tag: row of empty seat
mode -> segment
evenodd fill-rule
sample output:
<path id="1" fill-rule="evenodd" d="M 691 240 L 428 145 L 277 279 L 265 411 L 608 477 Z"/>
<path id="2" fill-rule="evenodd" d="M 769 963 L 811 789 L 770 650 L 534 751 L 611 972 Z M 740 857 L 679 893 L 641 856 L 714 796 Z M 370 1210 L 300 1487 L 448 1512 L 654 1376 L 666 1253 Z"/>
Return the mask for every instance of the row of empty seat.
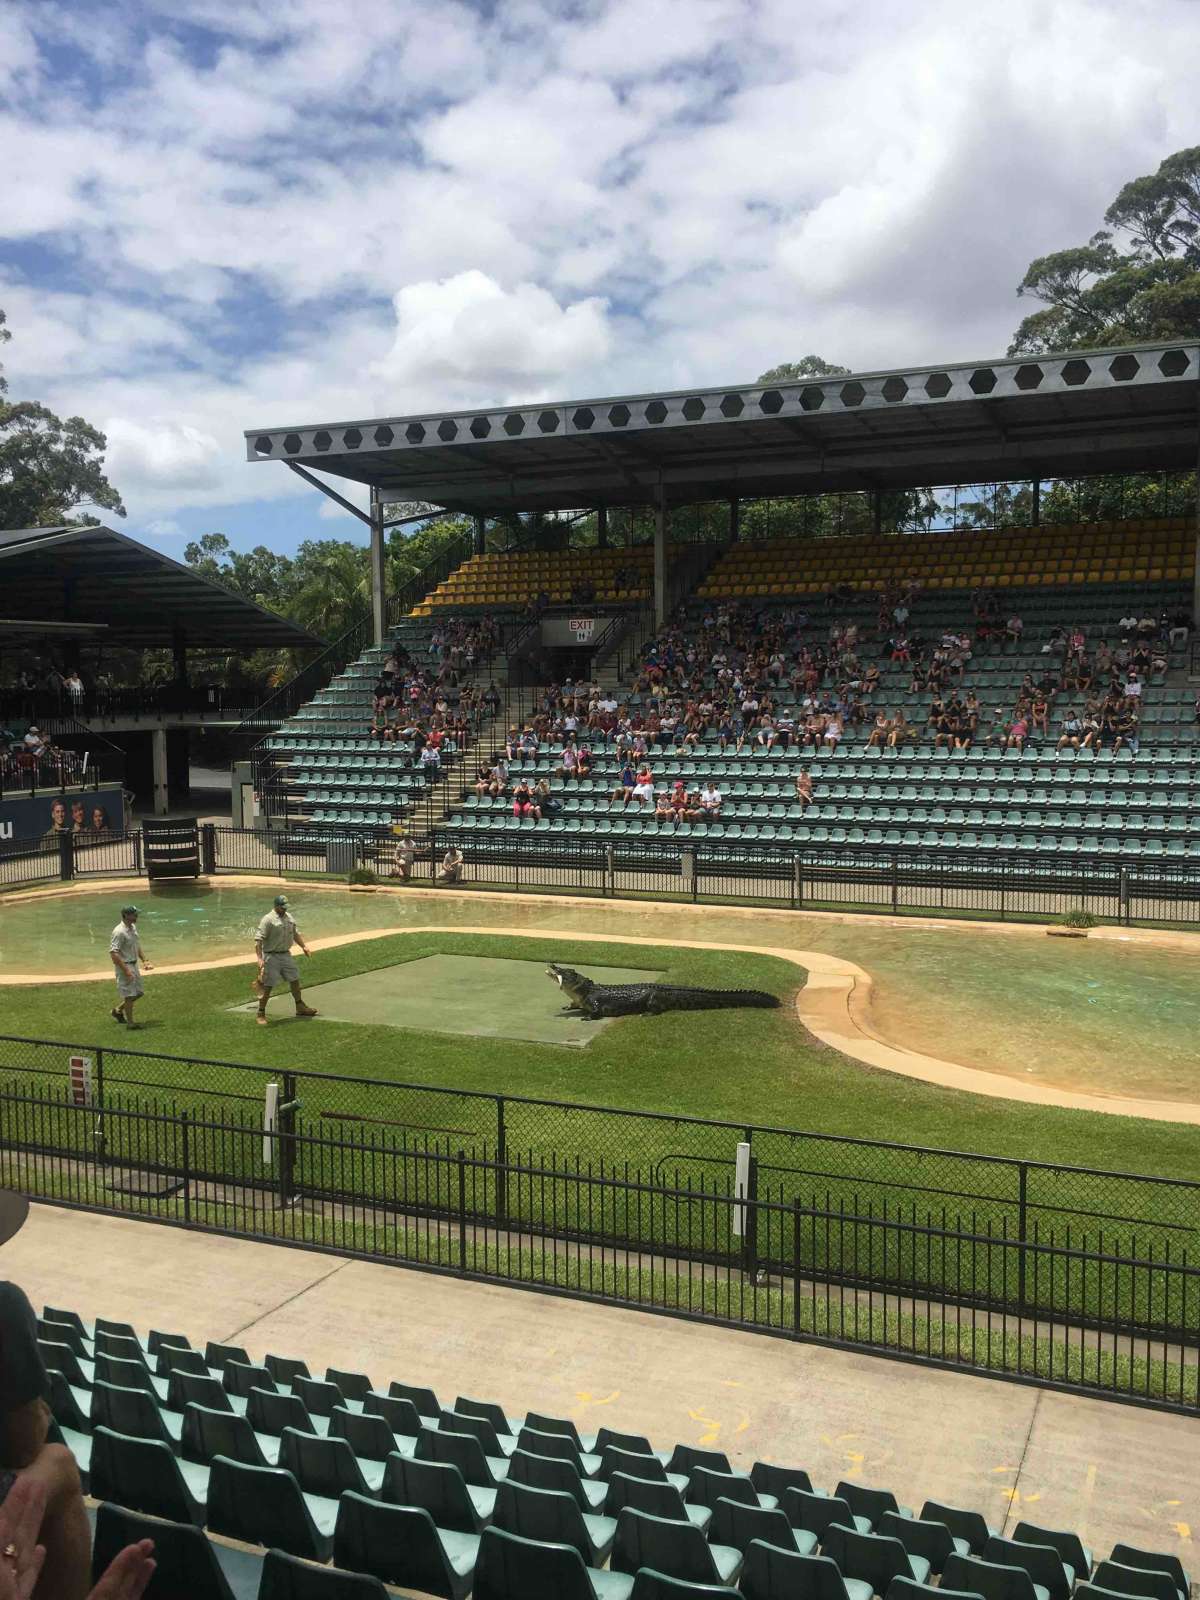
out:
<path id="1" fill-rule="evenodd" d="M 971 1593 L 983 1600 L 1188 1600 L 1189 1579 L 1177 1557 L 1119 1545 L 1099 1565 L 1075 1533 L 1022 1522 L 1002 1538 L 978 1512 L 927 1500 L 918 1517 L 889 1490 L 844 1480 L 827 1493 L 815 1488 L 805 1467 L 756 1462 L 748 1472 L 735 1469 L 725 1453 L 684 1444 L 656 1450 L 646 1437 L 606 1429 L 584 1435 L 571 1419 L 533 1413 L 511 1419 L 499 1404 L 459 1396 L 448 1409 L 428 1387 L 397 1380 L 379 1389 L 365 1373 L 330 1368 L 317 1379 L 300 1358 L 269 1355 L 257 1365 L 244 1348 L 216 1342 L 194 1350 L 183 1336 L 157 1331 L 143 1340 L 132 1326 L 46 1306 L 37 1331 L 52 1383 L 52 1410 L 100 1506 L 96 1537 L 97 1570 L 124 1543 L 151 1536 L 162 1571 L 175 1575 L 160 1592 L 199 1600 L 337 1600 L 384 1593 L 383 1584 L 458 1600 L 643 1600 L 718 1594 L 750 1600 L 863 1600 Z M 265 1561 L 221 1542 L 273 1548 Z"/>

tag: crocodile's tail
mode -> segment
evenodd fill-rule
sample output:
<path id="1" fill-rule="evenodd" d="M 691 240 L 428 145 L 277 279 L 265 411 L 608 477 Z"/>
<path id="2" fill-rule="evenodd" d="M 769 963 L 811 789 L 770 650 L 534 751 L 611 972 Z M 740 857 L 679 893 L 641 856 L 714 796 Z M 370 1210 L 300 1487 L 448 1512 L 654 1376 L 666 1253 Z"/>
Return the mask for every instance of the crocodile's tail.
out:
<path id="1" fill-rule="evenodd" d="M 740 1007 L 777 1008 L 782 1004 L 777 997 L 764 991 L 748 990 L 708 990 L 700 992 L 706 997 L 700 1003 L 706 1008 Z"/>

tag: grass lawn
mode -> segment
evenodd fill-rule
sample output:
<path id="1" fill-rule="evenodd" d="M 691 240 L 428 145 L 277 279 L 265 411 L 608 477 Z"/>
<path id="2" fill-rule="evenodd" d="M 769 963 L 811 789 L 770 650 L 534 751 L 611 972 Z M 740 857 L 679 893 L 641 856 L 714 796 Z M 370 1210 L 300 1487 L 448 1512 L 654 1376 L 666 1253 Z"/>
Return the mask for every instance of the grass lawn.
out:
<path id="1" fill-rule="evenodd" d="M 1019 1104 L 944 1089 L 864 1067 L 813 1039 L 798 1022 L 790 1003 L 803 979 L 799 968 L 772 958 L 702 951 L 495 936 L 401 934 L 318 953 L 302 971 L 319 1007 L 319 982 L 386 968 L 380 982 L 404 983 L 398 964 L 443 951 L 530 961 L 656 969 L 667 982 L 710 987 L 767 989 L 786 1002 L 778 1011 L 730 1010 L 621 1019 L 583 1049 L 328 1021 L 294 1024 L 287 994 L 277 991 L 271 1028 L 256 1028 L 250 1015 L 227 1008 L 248 1002 L 250 965 L 147 979 L 147 996 L 138 1009 L 147 1025 L 128 1036 L 107 1016 L 114 992 L 110 983 L 14 987 L 1 991 L 4 1034 L 258 1066 L 272 1073 L 292 1069 L 697 1116 L 1152 1175 L 1200 1179 L 1200 1143 L 1191 1127 Z M 122 1064 L 114 1054 L 107 1063 L 110 1083 L 122 1075 L 189 1090 L 242 1088 L 259 1100 L 262 1081 L 196 1065 L 164 1070 L 149 1062 Z M 333 1086 L 321 1103 L 361 1109 L 363 1091 Z M 613 1158 L 642 1153 L 627 1130 L 602 1153 Z M 12 1067 L 35 1064 L 18 1046 L 2 1044 L 0 1063 Z M 557 1149 L 587 1153 L 593 1142 L 563 1130 Z M 680 1141 L 665 1128 L 656 1151 L 669 1154 Z M 61 1052 L 45 1053 L 45 1066 L 66 1071 Z"/>

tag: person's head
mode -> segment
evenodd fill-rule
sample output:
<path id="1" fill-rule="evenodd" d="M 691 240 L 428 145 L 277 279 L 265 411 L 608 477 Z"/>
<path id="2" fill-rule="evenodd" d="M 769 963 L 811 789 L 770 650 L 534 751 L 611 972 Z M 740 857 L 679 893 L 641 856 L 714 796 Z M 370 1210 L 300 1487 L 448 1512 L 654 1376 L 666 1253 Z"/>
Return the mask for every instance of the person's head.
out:
<path id="1" fill-rule="evenodd" d="M 107 831 L 109 827 L 109 821 L 106 808 L 98 805 L 92 808 L 91 821 L 91 826 L 94 831 Z"/>
<path id="2" fill-rule="evenodd" d="M 127 927 L 132 928 L 136 926 L 139 913 L 138 908 L 134 905 L 127 905 L 122 908 L 121 912 L 122 920 Z"/>
<path id="3" fill-rule="evenodd" d="M 86 810 L 84 801 L 76 798 L 72 803 L 71 809 L 73 826 L 80 828 L 84 827 L 86 823 Z"/>
<path id="4" fill-rule="evenodd" d="M 57 799 L 52 802 L 50 810 L 51 824 L 54 829 L 65 828 L 67 815 L 66 804 L 62 799 Z"/>
<path id="5" fill-rule="evenodd" d="M 277 915 L 283 916 L 287 914 L 289 903 L 286 895 L 280 894 L 275 897 L 273 901 L 273 908 Z"/>

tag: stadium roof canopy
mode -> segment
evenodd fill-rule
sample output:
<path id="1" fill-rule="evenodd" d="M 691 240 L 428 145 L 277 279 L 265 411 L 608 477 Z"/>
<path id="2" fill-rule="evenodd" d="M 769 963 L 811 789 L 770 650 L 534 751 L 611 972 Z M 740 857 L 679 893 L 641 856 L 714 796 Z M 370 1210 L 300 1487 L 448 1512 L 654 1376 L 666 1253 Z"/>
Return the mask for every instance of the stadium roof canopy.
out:
<path id="1" fill-rule="evenodd" d="M 789 383 L 742 385 L 503 408 L 247 430 L 247 458 L 325 472 L 377 488 L 386 500 L 422 501 L 469 513 L 649 503 L 662 491 L 670 504 L 730 498 L 998 481 L 1196 467 L 1200 445 L 1200 344 L 1190 342 L 870 373 Z"/>
<path id="2" fill-rule="evenodd" d="M 110 528 L 61 526 L 0 531 L 0 585 L 6 632 L 11 639 L 17 624 L 106 624 L 105 638 L 116 644 L 142 648 L 169 647 L 181 639 L 189 646 L 217 646 L 242 652 L 263 647 L 314 647 L 321 642 L 307 631 Z"/>

